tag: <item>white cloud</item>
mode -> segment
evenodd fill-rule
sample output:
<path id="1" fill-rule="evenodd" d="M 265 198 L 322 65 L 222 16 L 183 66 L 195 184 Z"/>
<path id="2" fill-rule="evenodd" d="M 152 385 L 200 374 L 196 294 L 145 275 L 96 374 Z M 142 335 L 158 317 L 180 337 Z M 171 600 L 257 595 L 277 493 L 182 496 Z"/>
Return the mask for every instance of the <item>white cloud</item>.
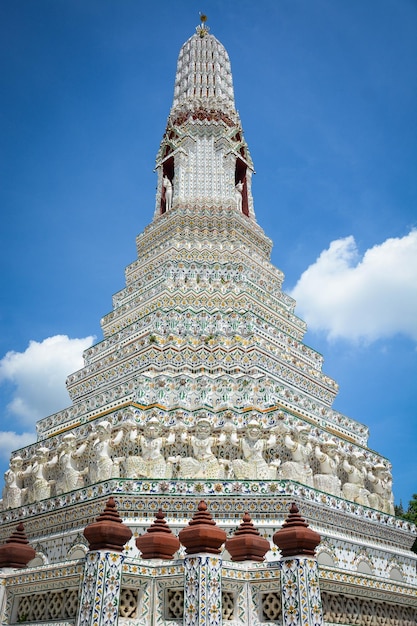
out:
<path id="1" fill-rule="evenodd" d="M 10 457 L 12 452 L 16 450 L 24 447 L 32 443 L 36 440 L 36 434 L 33 432 L 26 432 L 19 434 L 9 431 L 0 431 L 0 461 L 8 461 Z"/>
<path id="2" fill-rule="evenodd" d="M 301 276 L 291 294 L 297 301 L 296 313 L 305 320 L 311 330 L 326 332 L 328 339 L 339 338 L 370 341 L 402 334 L 417 341 L 417 230 L 412 230 L 409 234 L 401 238 L 391 238 L 367 250 L 361 259 L 353 236 L 331 242 L 329 248 L 323 251 L 315 262 Z"/>
<path id="3" fill-rule="evenodd" d="M 94 338 L 90 336 L 79 339 L 72 339 L 64 335 L 56 335 L 40 342 L 32 341 L 24 352 L 8 352 L 0 361 L 0 384 L 6 382 L 13 384 L 12 398 L 7 407 L 9 412 L 18 422 L 26 427 L 33 427 L 37 420 L 68 406 L 71 402 L 65 385 L 66 377 L 83 366 L 82 352 L 92 344 Z"/>

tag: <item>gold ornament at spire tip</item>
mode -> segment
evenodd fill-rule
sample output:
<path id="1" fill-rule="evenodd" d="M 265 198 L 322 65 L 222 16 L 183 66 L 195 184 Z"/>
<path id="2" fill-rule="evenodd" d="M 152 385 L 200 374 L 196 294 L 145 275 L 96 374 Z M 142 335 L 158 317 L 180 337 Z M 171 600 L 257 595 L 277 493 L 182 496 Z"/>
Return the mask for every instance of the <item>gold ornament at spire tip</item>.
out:
<path id="1" fill-rule="evenodd" d="M 200 12 L 199 14 L 200 16 L 200 25 L 196 27 L 196 31 L 202 39 L 208 33 L 209 29 L 206 25 L 207 17 L 206 15 Z"/>

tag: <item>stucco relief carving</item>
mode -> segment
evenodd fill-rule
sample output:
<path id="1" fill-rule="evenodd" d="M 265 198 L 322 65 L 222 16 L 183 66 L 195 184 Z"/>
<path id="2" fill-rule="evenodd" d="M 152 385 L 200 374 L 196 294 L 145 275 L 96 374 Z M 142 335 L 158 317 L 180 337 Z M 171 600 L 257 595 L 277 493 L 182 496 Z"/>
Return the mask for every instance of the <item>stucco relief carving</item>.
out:
<path id="1" fill-rule="evenodd" d="M 182 440 L 191 444 L 193 456 L 180 459 L 179 477 L 184 478 L 224 478 L 224 466 L 215 456 L 212 450 L 213 447 L 224 442 L 225 438 L 224 433 L 217 437 L 212 435 L 212 427 L 209 421 L 205 419 L 201 419 L 196 423 L 195 434 L 190 436 L 183 434 Z"/>
<path id="2" fill-rule="evenodd" d="M 11 458 L 9 469 L 5 472 L 4 477 L 5 485 L 3 491 L 3 499 L 2 504 L 4 510 L 20 506 L 23 502 L 23 498 L 25 491 L 23 488 L 23 473 L 22 469 L 23 465 L 23 459 L 19 456 Z"/>
<path id="3" fill-rule="evenodd" d="M 241 479 L 272 479 L 276 478 L 277 470 L 281 460 L 277 459 L 268 464 L 264 457 L 264 450 L 273 448 L 276 443 L 276 437 L 273 433 L 267 438 L 263 432 L 259 422 L 255 420 L 251 420 L 247 426 L 245 434 L 239 441 L 235 433 L 232 441 L 235 445 L 240 446 L 243 455 L 243 459 L 237 459 L 232 462 L 233 471 L 236 478 Z"/>
<path id="4" fill-rule="evenodd" d="M 292 459 L 283 463 L 280 468 L 279 477 L 294 480 L 313 487 L 313 472 L 309 463 L 309 458 L 312 451 L 312 445 L 310 436 L 311 432 L 310 428 L 306 425 L 301 424 L 294 427 L 284 437 L 284 445 L 290 451 Z"/>
<path id="5" fill-rule="evenodd" d="M 368 473 L 368 477 L 371 487 L 371 492 L 368 497 L 369 503 L 372 508 L 394 515 L 394 507 L 392 489 L 392 475 L 389 467 L 381 461 L 370 467 Z"/>
<path id="6" fill-rule="evenodd" d="M 91 457 L 88 477 L 90 483 L 100 482 L 119 475 L 119 461 L 111 456 L 117 446 L 119 446 L 122 440 L 124 432 L 121 428 L 116 435 L 112 436 L 111 424 L 104 420 L 98 424 L 96 430 L 90 435 L 90 445 Z"/>
<path id="7" fill-rule="evenodd" d="M 130 441 L 137 443 L 140 450 L 140 456 L 136 455 L 127 456 L 124 461 L 124 474 L 130 478 L 150 477 L 170 478 L 172 474 L 172 466 L 170 460 L 166 461 L 161 451 L 175 442 L 175 434 L 171 433 L 166 437 L 161 436 L 162 427 L 160 422 L 156 417 L 152 417 L 145 425 L 143 429 L 143 434 L 140 434 L 137 425 L 133 424 L 129 435 Z"/>
<path id="8" fill-rule="evenodd" d="M 342 488 L 343 496 L 348 500 L 367 506 L 369 506 L 369 492 L 365 487 L 365 481 L 367 477 L 367 470 L 365 466 L 365 458 L 361 451 L 354 451 L 348 459 L 344 459 L 343 464 L 343 468 L 347 474 L 347 479 Z"/>
<path id="9" fill-rule="evenodd" d="M 340 463 L 340 457 L 338 453 L 338 444 L 333 438 L 316 445 L 314 451 L 315 456 L 319 463 L 319 472 L 314 475 L 314 487 L 324 492 L 339 496 L 341 495 L 341 481 L 337 474 Z"/>
<path id="10" fill-rule="evenodd" d="M 156 410 L 148 417 L 145 412 L 136 415 L 134 411 L 126 411 L 113 423 L 106 419 L 83 427 L 79 437 L 73 432 L 64 434 L 51 443 L 49 448 L 40 443 L 32 447 L 31 455 L 25 458 L 14 456 L 6 473 L 1 508 L 6 510 L 65 493 L 112 478 L 217 479 L 260 480 L 289 479 L 333 495 L 393 515 L 392 475 L 387 461 L 344 442 L 300 421 L 287 423 L 284 410 L 277 412 L 275 419 L 267 424 L 261 414 L 253 413 L 242 422 L 231 410 L 218 422 L 203 414 L 193 420 L 179 412 L 170 418 L 169 424 Z M 200 380 L 198 387 L 212 393 L 212 384 L 203 385 Z M 224 391 L 221 386 L 215 389 L 220 403 Z M 196 385 L 190 380 L 184 385 L 192 391 Z"/>

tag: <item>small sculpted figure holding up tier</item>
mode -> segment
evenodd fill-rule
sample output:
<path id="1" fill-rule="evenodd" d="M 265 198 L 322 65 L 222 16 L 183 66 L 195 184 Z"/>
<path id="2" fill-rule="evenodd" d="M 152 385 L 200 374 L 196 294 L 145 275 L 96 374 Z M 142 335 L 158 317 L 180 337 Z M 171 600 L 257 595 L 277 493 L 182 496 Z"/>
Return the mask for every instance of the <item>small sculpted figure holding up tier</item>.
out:
<path id="1" fill-rule="evenodd" d="M 58 450 L 57 455 L 53 461 L 56 465 L 56 494 L 59 495 L 80 488 L 84 486 L 84 477 L 88 472 L 88 467 L 81 470 L 78 469 L 77 461 L 84 453 L 87 447 L 87 442 L 76 448 L 76 438 L 74 434 L 69 433 L 64 436 L 61 444 Z"/>
<path id="2" fill-rule="evenodd" d="M 393 501 L 392 486 L 392 476 L 389 468 L 383 462 L 375 463 L 368 472 L 368 479 L 372 486 L 372 493 L 370 493 L 368 497 L 370 506 L 375 509 L 394 515 L 395 514 Z"/>
<path id="3" fill-rule="evenodd" d="M 342 489 L 343 497 L 351 501 L 362 505 L 369 506 L 369 492 L 365 487 L 365 481 L 367 477 L 367 471 L 365 465 L 365 460 L 364 456 L 359 450 L 351 454 L 349 458 L 343 461 L 343 467 L 348 477 L 347 481 L 343 485 Z"/>
<path id="4" fill-rule="evenodd" d="M 140 452 L 139 456 L 128 456 L 125 460 L 125 464 L 126 476 L 130 478 L 150 477 L 157 478 L 170 478 L 172 474 L 172 467 L 171 463 L 166 461 L 161 451 L 165 447 L 175 442 L 175 435 L 172 431 L 168 437 L 161 436 L 162 425 L 158 419 L 154 416 L 144 425 L 143 434 L 139 434 L 136 426 L 131 432 L 130 439 L 138 444 Z"/>
<path id="5" fill-rule="evenodd" d="M 2 506 L 3 510 L 14 508 L 22 505 L 24 493 L 23 484 L 23 473 L 22 468 L 23 464 L 23 460 L 20 456 L 16 456 L 10 459 L 10 466 L 4 475 L 4 479 L 5 485 L 3 491 L 3 501 Z"/>
<path id="6" fill-rule="evenodd" d="M 309 440 L 310 434 L 310 428 L 303 424 L 296 426 L 284 436 L 284 445 L 291 452 L 292 460 L 282 463 L 279 474 L 279 478 L 290 479 L 309 486 L 313 486 L 313 473 L 309 463 L 309 457 L 312 451 L 312 446 Z"/>
<path id="7" fill-rule="evenodd" d="M 243 455 L 243 459 L 237 459 L 232 462 L 233 472 L 238 479 L 272 479 L 276 478 L 276 471 L 280 461 L 273 461 L 269 466 L 264 457 L 264 450 L 271 448 L 276 444 L 276 437 L 273 433 L 268 439 L 263 434 L 261 425 L 255 420 L 251 420 L 247 425 L 245 434 L 240 443 L 235 439 L 231 441 L 236 441 L 236 445 L 240 445 Z"/>
<path id="8" fill-rule="evenodd" d="M 119 472 L 118 463 L 115 463 L 112 457 L 113 449 L 120 445 L 124 435 L 123 429 L 119 430 L 116 436 L 112 437 L 111 425 L 108 421 L 104 420 L 97 425 L 96 430 L 90 435 L 91 445 L 91 461 L 89 471 L 89 480 L 91 484 L 109 479 L 114 477 L 118 477 Z"/>
<path id="9" fill-rule="evenodd" d="M 202 478 L 215 479 L 224 477 L 224 465 L 217 459 L 212 451 L 212 447 L 220 444 L 224 442 L 225 438 L 224 434 L 219 437 L 212 436 L 212 428 L 210 422 L 206 419 L 199 419 L 195 427 L 195 434 L 190 436 L 184 433 L 183 440 L 191 445 L 193 453 L 193 457 L 187 457 L 180 460 L 180 467 L 179 476 L 182 478 Z"/>
<path id="10" fill-rule="evenodd" d="M 315 446 L 315 455 L 319 463 L 319 472 L 314 475 L 314 484 L 315 488 L 327 493 L 338 496 L 341 496 L 341 482 L 337 475 L 340 462 L 340 456 L 337 454 L 338 446 L 336 441 L 330 439 Z"/>
<path id="11" fill-rule="evenodd" d="M 25 471 L 25 477 L 27 474 L 29 483 L 27 495 L 27 499 L 29 503 L 36 502 L 51 497 L 51 488 L 54 482 L 48 478 L 49 471 L 54 465 L 54 461 L 48 461 L 50 450 L 42 445 L 36 450 L 33 463 Z"/>

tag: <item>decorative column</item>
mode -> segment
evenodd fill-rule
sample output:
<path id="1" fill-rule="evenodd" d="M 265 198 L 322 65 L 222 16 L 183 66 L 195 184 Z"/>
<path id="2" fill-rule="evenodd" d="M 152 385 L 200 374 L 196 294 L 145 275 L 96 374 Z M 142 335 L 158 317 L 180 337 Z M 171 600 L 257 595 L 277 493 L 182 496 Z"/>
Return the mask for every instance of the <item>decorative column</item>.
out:
<path id="1" fill-rule="evenodd" d="M 300 515 L 297 506 L 293 503 L 290 509 L 290 513 L 282 528 L 274 534 L 273 541 L 282 551 L 281 570 L 282 608 L 282 620 L 283 626 L 324 626 L 318 572 L 318 565 L 315 556 L 315 549 L 321 541 L 320 535 L 309 528 L 307 523 Z"/>
<path id="2" fill-rule="evenodd" d="M 111 496 L 107 502 L 104 512 L 98 517 L 96 521 L 85 528 L 84 534 L 89 543 L 89 551 L 86 557 L 83 586 L 79 610 L 76 622 L 77 626 L 115 626 L 118 622 L 119 603 L 122 573 L 122 566 L 124 558 L 121 553 L 125 544 L 131 538 L 132 533 L 128 527 L 124 525 L 117 511 L 114 500 Z"/>
<path id="3" fill-rule="evenodd" d="M 186 554 L 184 561 L 185 580 L 184 585 L 184 617 L 183 622 L 184 626 L 220 626 L 222 618 L 221 591 L 221 573 L 222 561 L 219 555 L 221 546 L 226 541 L 226 533 L 216 525 L 209 512 L 205 502 L 201 501 L 198 506 L 198 510 L 188 525 L 180 531 L 179 536 L 180 542 L 186 547 Z"/>

